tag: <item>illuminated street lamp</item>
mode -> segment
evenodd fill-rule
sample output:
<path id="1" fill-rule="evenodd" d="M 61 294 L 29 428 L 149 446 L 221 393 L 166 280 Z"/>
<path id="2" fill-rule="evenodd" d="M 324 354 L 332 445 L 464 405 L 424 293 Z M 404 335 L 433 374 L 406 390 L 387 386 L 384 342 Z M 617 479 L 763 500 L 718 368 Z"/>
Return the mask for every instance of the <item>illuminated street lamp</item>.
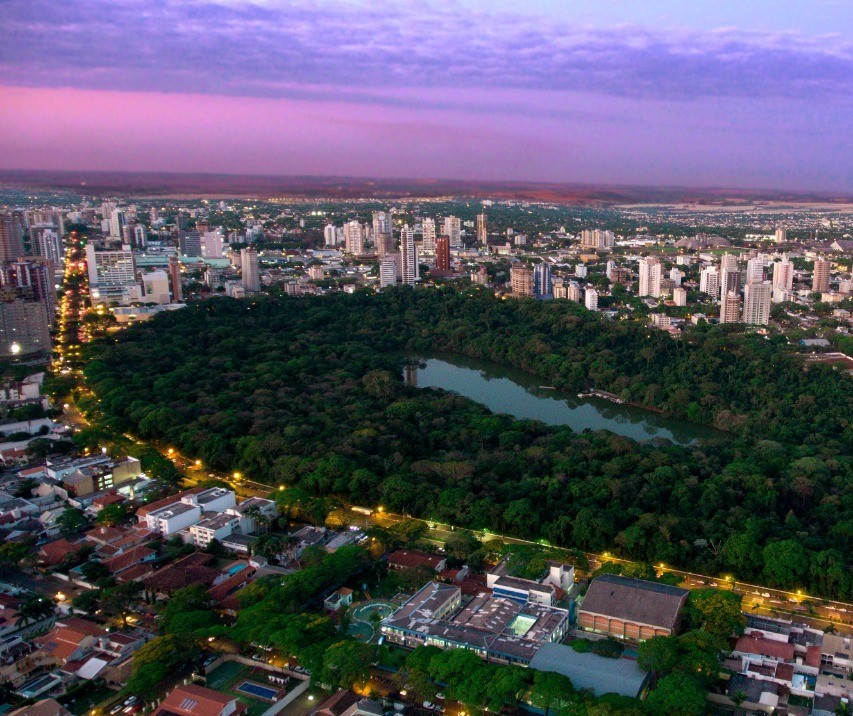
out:
<path id="1" fill-rule="evenodd" d="M 10 347 L 10 351 L 12 355 L 18 355 L 20 354 L 22 349 L 20 344 L 16 341 L 12 343 Z"/>

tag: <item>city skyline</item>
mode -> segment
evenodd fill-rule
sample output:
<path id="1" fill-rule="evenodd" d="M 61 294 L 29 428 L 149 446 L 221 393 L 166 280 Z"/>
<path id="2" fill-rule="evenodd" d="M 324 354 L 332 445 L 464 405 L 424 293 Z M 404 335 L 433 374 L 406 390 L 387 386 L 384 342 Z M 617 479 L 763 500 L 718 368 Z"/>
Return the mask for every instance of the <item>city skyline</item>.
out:
<path id="1" fill-rule="evenodd" d="M 50 3 L 13 1 L 0 8 L 10 38 L 0 62 L 0 120 L 8 130 L 0 140 L 0 169 L 215 172 L 284 175 L 366 176 L 845 191 L 853 189 L 853 172 L 845 158 L 853 153 L 847 118 L 853 105 L 853 46 L 844 37 L 853 25 L 852 13 L 840 3 L 822 3 L 819 13 L 799 2 L 749 5 L 697 3 L 686 10 L 661 0 L 636 8 L 625 2 L 573 4 L 571 11 L 547 0 L 515 10 L 507 3 L 458 2 L 385 7 L 364 3 L 155 2 L 142 11 L 127 3 L 85 0 L 69 8 Z"/>

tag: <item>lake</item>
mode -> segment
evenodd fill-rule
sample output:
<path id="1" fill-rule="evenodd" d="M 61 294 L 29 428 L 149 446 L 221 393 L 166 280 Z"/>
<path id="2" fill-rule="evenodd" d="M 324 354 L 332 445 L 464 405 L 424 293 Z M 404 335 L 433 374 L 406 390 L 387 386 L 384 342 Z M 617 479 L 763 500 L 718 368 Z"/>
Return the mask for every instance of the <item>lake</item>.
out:
<path id="1" fill-rule="evenodd" d="M 599 397 L 578 398 L 576 394 L 542 388 L 536 378 L 520 371 L 503 367 L 493 363 L 454 355 L 439 357 L 417 357 L 412 359 L 421 364 L 405 369 L 406 382 L 421 388 L 440 388 L 464 396 L 485 406 L 495 413 L 508 414 L 518 418 L 538 420 L 549 425 L 566 425 L 576 431 L 605 429 L 638 441 L 663 438 L 681 445 L 688 445 L 700 439 L 716 439 L 727 438 L 728 434 L 709 427 L 687 421 L 670 418 L 637 407 L 614 403 Z"/>

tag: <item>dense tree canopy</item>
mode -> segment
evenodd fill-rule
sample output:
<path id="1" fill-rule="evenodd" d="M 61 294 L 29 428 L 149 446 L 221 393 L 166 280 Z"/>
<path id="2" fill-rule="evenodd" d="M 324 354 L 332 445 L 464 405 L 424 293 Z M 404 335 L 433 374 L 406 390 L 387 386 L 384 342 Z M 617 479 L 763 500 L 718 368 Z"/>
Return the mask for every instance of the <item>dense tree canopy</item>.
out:
<path id="1" fill-rule="evenodd" d="M 210 300 L 163 316 L 95 344 L 86 374 L 113 426 L 174 446 L 215 468 L 240 471 L 256 480 L 295 487 L 313 496 L 324 496 L 481 529 L 485 528 L 591 550 L 614 549 L 636 560 L 731 572 L 737 579 L 760 579 L 781 587 L 802 586 L 829 596 L 853 597 L 853 466 L 853 381 L 827 366 L 805 366 L 782 342 L 735 333 L 728 326 L 697 326 L 677 340 L 632 321 L 609 321 L 567 301 L 500 300 L 475 288 L 401 289 L 372 294 Z M 406 387 L 401 378 L 404 352 L 421 353 L 443 351 L 488 359 L 533 373 L 549 384 L 574 391 L 596 386 L 676 417 L 688 417 L 732 432 L 732 438 L 682 447 L 659 441 L 641 444 L 604 431 L 582 433 L 492 414 L 473 402 L 442 391 Z"/>

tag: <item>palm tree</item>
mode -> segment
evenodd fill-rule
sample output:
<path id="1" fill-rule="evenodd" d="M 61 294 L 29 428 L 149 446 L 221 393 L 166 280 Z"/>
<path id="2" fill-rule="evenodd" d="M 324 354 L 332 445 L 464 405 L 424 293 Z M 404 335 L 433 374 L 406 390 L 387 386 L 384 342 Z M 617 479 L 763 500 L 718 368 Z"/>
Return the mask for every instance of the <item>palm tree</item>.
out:
<path id="1" fill-rule="evenodd" d="M 30 597 L 23 602 L 18 612 L 17 625 L 22 626 L 40 621 L 53 615 L 54 611 L 54 606 L 52 602 L 42 597 Z"/>

